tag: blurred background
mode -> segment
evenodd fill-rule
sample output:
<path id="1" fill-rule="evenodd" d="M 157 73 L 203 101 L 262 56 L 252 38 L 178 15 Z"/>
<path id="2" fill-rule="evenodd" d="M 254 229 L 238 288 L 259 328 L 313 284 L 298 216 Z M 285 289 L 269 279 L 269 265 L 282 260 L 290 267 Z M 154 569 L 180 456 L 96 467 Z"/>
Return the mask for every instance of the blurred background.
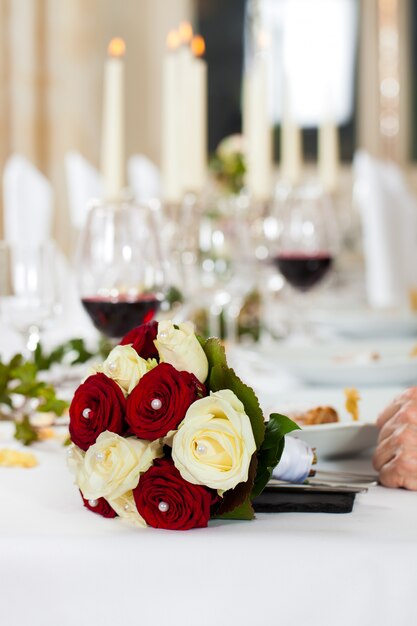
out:
<path id="1" fill-rule="evenodd" d="M 63 160 L 69 150 L 77 150 L 98 168 L 99 162 L 104 58 L 109 40 L 117 34 L 126 40 L 126 154 L 142 153 L 157 165 L 161 166 L 161 124 L 162 68 L 167 32 L 188 18 L 206 40 L 206 59 L 208 63 L 208 148 L 213 153 L 221 138 L 242 130 L 242 79 L 248 47 L 246 42 L 248 3 L 244 0 L 79 0 L 0 0 L 0 168 L 12 153 L 23 154 L 51 180 L 55 197 L 53 233 L 60 246 L 68 253 L 70 224 Z M 416 107 L 414 79 L 417 50 L 416 36 L 417 8 L 411 0 L 265 0 L 261 5 L 262 19 L 268 22 L 275 73 L 270 105 L 274 131 L 274 159 L 278 172 L 280 163 L 279 137 L 283 106 L 281 85 L 287 71 L 292 78 L 294 114 L 303 132 L 303 149 L 306 167 L 315 162 L 317 155 L 317 129 L 327 108 L 322 92 L 330 93 L 339 134 L 344 176 L 348 176 L 354 151 L 361 147 L 376 157 L 394 159 L 412 179 L 414 160 L 417 154 L 417 139 L 413 113 Z"/>

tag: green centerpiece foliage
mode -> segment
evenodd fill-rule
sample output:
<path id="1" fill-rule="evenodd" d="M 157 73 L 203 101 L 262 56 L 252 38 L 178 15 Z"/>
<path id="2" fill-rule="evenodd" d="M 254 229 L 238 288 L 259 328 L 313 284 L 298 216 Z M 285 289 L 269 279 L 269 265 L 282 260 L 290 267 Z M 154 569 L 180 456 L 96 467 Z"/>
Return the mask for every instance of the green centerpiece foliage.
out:
<path id="1" fill-rule="evenodd" d="M 33 360 L 25 360 L 22 354 L 16 354 L 8 361 L 0 360 L 0 419 L 15 422 L 15 438 L 28 446 L 39 439 L 39 428 L 31 423 L 31 418 L 37 413 L 50 413 L 57 417 L 61 417 L 69 406 L 67 401 L 59 398 L 54 386 L 42 379 L 42 373 L 51 369 L 53 365 L 65 362 L 69 366 L 85 363 L 96 355 L 107 356 L 111 346 L 103 342 L 99 344 L 97 351 L 92 352 L 87 348 L 83 339 L 75 338 L 61 344 L 48 353 L 39 343 L 33 355 Z"/>

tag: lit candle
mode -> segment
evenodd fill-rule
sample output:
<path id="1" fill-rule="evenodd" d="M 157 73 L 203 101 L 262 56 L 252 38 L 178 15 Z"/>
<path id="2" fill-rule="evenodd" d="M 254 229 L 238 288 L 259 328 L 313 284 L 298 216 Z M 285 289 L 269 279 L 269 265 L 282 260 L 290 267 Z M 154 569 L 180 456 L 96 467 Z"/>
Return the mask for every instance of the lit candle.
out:
<path id="1" fill-rule="evenodd" d="M 162 124 L 162 163 L 163 195 L 165 200 L 169 202 L 177 202 L 181 200 L 182 188 L 181 160 L 179 157 L 181 134 L 180 122 L 181 116 L 181 101 L 179 89 L 179 75 L 180 69 L 178 51 L 180 43 L 179 33 L 173 29 L 167 36 L 167 51 L 163 64 L 163 77 Z"/>
<path id="2" fill-rule="evenodd" d="M 180 101 L 180 140 L 178 148 L 178 156 L 181 173 L 181 182 L 182 192 L 191 191 L 193 187 L 192 175 L 193 165 L 193 136 L 191 122 L 193 106 L 193 57 L 190 46 L 193 35 L 192 27 L 189 22 L 182 22 L 179 27 L 179 33 L 181 45 L 178 53 L 179 61 L 179 77 L 178 86 Z"/>
<path id="3" fill-rule="evenodd" d="M 319 177 L 322 185 L 325 191 L 332 193 L 336 191 L 338 183 L 339 165 L 339 141 L 338 130 L 333 121 L 326 119 L 323 124 L 319 127 L 318 140 L 318 163 Z"/>
<path id="4" fill-rule="evenodd" d="M 105 66 L 103 104 L 102 139 L 101 167 L 104 180 L 105 194 L 106 199 L 111 200 L 120 198 L 125 182 L 125 145 L 124 126 L 125 122 L 124 113 L 124 63 L 123 58 L 125 51 L 125 42 L 119 38 L 113 38 L 110 43 L 108 49 L 109 57 L 106 61 Z"/>
<path id="5" fill-rule="evenodd" d="M 285 80 L 283 115 L 281 129 L 281 170 L 282 178 L 287 182 L 293 185 L 299 184 L 302 171 L 302 139 L 301 130 L 296 123 L 293 115 L 289 80 Z"/>
<path id="6" fill-rule="evenodd" d="M 204 39 L 198 35 L 191 40 L 191 49 L 194 56 L 190 72 L 190 91 L 185 95 L 189 101 L 190 111 L 190 118 L 188 121 L 188 135 L 190 139 L 188 143 L 190 152 L 189 167 L 185 181 L 185 191 L 189 190 L 197 193 L 201 192 L 205 185 L 207 176 L 207 63 L 201 58 L 205 51 L 205 44 Z"/>
<path id="7" fill-rule="evenodd" d="M 243 130 L 246 142 L 247 168 L 246 182 L 250 195 L 257 200 L 267 200 L 271 194 L 272 160 L 272 139 L 271 128 L 268 111 L 268 68 L 267 59 L 263 51 L 267 46 L 269 41 L 262 32 L 258 43 L 261 53 L 257 54 L 253 60 L 252 65 L 246 74 L 244 83 L 243 112 Z"/>

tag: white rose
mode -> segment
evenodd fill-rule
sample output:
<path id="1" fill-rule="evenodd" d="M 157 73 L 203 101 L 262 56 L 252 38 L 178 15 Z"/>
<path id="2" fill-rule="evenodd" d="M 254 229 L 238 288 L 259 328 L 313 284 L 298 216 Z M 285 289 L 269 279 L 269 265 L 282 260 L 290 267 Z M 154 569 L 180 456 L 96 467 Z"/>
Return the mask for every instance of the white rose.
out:
<path id="1" fill-rule="evenodd" d="M 111 506 L 121 519 L 125 520 L 132 525 L 139 527 L 146 527 L 147 525 L 144 519 L 140 515 L 137 510 L 132 490 L 115 499 L 109 499 L 107 500 Z"/>
<path id="2" fill-rule="evenodd" d="M 245 137 L 240 134 L 234 134 L 224 138 L 219 144 L 216 150 L 216 152 L 221 159 L 227 160 L 237 154 L 244 154 L 246 149 L 245 141 Z"/>
<path id="3" fill-rule="evenodd" d="M 171 321 L 161 321 L 158 325 L 158 335 L 154 342 L 159 354 L 161 362 L 169 363 L 179 371 L 186 371 L 194 374 L 199 381 L 204 383 L 208 374 L 208 360 L 194 332 L 193 324 L 189 322 L 181 323 L 176 329 Z"/>
<path id="4" fill-rule="evenodd" d="M 118 345 L 111 351 L 102 366 L 101 371 L 107 376 L 115 381 L 121 388 L 125 395 L 129 394 L 138 383 L 142 376 L 155 367 L 157 363 L 155 359 L 150 359 L 146 360 L 140 357 L 137 352 L 133 349 L 131 345 Z"/>
<path id="5" fill-rule="evenodd" d="M 207 486 L 217 490 L 220 496 L 224 492 L 247 480 L 250 462 L 256 446 L 249 418 L 244 411 L 244 406 L 231 390 L 221 390 L 195 402 L 190 406 L 173 439 L 172 458 L 182 477 L 189 482 Z"/>
<path id="6" fill-rule="evenodd" d="M 67 465 L 71 473 L 76 476 L 80 470 L 83 464 L 84 460 L 85 452 L 78 447 L 74 444 L 71 444 L 67 449 Z"/>
<path id="7" fill-rule="evenodd" d="M 162 447 L 159 441 L 149 442 L 132 437 L 124 438 L 107 430 L 100 434 L 95 443 L 86 452 L 82 464 L 78 468 L 76 476 L 76 483 L 86 499 L 97 499 L 104 496 L 107 500 L 115 499 L 136 487 L 138 483 L 140 474 L 146 472 L 151 466 L 154 459 L 163 455 Z"/>

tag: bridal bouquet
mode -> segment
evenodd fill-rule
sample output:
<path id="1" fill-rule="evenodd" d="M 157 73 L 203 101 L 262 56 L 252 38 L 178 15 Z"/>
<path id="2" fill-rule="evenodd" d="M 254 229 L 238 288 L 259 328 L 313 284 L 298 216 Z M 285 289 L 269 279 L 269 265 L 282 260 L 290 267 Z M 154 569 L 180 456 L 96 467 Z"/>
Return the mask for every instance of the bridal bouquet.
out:
<path id="1" fill-rule="evenodd" d="M 266 423 L 253 389 L 243 383 L 227 364 L 224 348 L 218 339 L 212 338 L 205 341 L 195 335 L 193 326 L 189 322 L 176 325 L 169 321 L 145 323 L 128 333 L 121 342 L 76 390 L 70 408 L 70 435 L 72 444 L 68 450 L 68 462 L 86 507 L 101 516 L 125 518 L 135 525 L 180 530 L 203 527 L 213 518 L 252 519 L 254 515 L 251 500 L 262 492 L 283 452 L 285 434 L 298 427 L 284 415 L 272 414 Z"/>

